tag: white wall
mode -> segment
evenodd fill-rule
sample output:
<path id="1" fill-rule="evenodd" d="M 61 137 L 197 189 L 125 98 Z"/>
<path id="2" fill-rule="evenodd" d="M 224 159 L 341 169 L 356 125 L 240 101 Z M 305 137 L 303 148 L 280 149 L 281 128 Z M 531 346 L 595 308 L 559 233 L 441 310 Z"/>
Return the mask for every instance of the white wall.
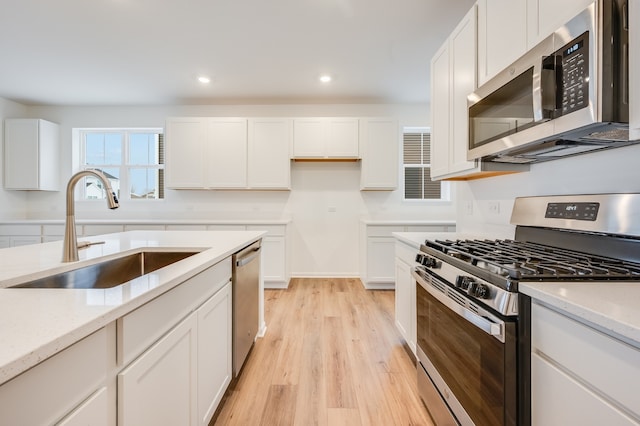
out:
<path id="1" fill-rule="evenodd" d="M 3 185 L 0 188 L 0 219 L 15 219 L 24 217 L 27 213 L 27 193 L 19 191 L 5 191 Z M 4 118 L 21 118 L 26 116 L 27 112 L 27 107 L 17 103 L 0 98 L 0 129 L 0 146 L 4 147 Z M 4 149 L 0 149 L 0 174 L 4 182 L 4 159 L 3 155 Z"/>
<path id="2" fill-rule="evenodd" d="M 521 196 L 582 194 L 640 192 L 640 145 L 636 145 L 583 155 L 532 165 L 529 172 L 458 183 L 457 196 L 459 209 L 457 213 L 458 229 L 464 232 L 480 233 L 499 238 L 512 238 L 515 228 L 509 224 L 511 212 L 515 198 Z M 491 208 L 498 203 L 499 213 Z M 468 214 L 470 202 L 472 213 Z"/>
<path id="3" fill-rule="evenodd" d="M 402 200 L 402 191 L 359 191 L 360 163 L 299 163 L 293 162 L 291 171 L 292 191 L 214 191 L 166 190 L 166 200 L 158 202 L 140 200 L 123 204 L 119 209 L 110 212 L 102 202 L 79 202 L 76 206 L 76 218 L 81 219 L 105 218 L 116 219 L 182 219 L 195 218 L 230 219 L 241 218 L 254 219 L 292 218 L 292 271 L 295 276 L 358 276 L 359 247 L 358 220 L 364 216 L 375 219 L 400 219 L 451 220 L 455 218 L 455 202 L 431 205 L 407 203 Z M 202 106 L 164 107 L 29 107 L 28 114 L 33 117 L 43 118 L 61 124 L 61 182 L 67 182 L 72 173 L 71 129 L 85 127 L 163 127 L 166 116 L 392 116 L 398 118 L 401 126 L 426 126 L 429 115 L 428 107 L 424 105 L 206 105 Z M 64 191 L 55 193 L 28 193 L 26 219 L 64 219 Z"/>

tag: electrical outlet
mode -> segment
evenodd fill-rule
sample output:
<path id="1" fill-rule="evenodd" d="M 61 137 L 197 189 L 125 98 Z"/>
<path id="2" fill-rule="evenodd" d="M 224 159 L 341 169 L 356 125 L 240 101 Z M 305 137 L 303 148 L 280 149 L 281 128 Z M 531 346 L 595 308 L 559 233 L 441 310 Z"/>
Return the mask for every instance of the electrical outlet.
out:
<path id="1" fill-rule="evenodd" d="M 466 202 L 466 214 L 470 216 L 473 215 L 473 201 L 470 201 L 470 200 Z"/>
<path id="2" fill-rule="evenodd" d="M 499 214 L 500 212 L 500 202 L 498 201 L 489 201 L 488 205 L 489 211 L 490 213 L 495 214 Z"/>
<path id="3" fill-rule="evenodd" d="M 336 207 L 330 206 L 332 207 L 328 207 L 328 212 L 336 212 L 337 208 L 336 210 Z"/>

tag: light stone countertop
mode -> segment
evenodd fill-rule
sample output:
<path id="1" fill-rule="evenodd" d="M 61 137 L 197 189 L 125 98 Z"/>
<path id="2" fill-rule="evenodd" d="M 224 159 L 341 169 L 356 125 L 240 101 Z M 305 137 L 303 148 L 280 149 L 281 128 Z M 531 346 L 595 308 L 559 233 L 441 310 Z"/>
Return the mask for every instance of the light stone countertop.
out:
<path id="1" fill-rule="evenodd" d="M 0 249 L 0 343 L 0 384 L 8 380 L 76 342 L 220 261 L 265 235 L 264 231 L 132 231 L 127 232 L 82 238 L 87 241 L 102 241 L 106 242 L 79 251 L 80 261 L 72 263 L 62 263 L 62 241 L 11 248 Z M 142 249 L 163 251 L 172 250 L 201 252 L 181 261 L 116 287 L 105 289 L 14 289 L 5 287 L 66 271 L 125 254 L 137 252 Z"/>
<path id="2" fill-rule="evenodd" d="M 154 225 L 191 225 L 212 224 L 265 225 L 269 224 L 276 225 L 285 225 L 291 223 L 292 218 L 270 219 L 182 219 L 178 220 L 174 219 L 80 219 L 76 218 L 76 225 L 84 225 L 107 224 L 120 225 L 134 224 L 141 225 L 145 224 Z M 65 225 L 65 219 L 15 219 L 11 220 L 7 219 L 5 220 L 0 220 L 0 225 Z"/>

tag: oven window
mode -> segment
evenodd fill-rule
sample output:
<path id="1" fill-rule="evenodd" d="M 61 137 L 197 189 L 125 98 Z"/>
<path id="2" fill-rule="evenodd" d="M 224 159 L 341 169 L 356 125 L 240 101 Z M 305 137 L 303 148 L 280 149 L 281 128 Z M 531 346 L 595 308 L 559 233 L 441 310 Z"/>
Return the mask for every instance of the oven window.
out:
<path id="1" fill-rule="evenodd" d="M 534 125 L 533 96 L 533 67 L 526 71 L 469 108 L 469 129 L 470 133 L 469 144 L 470 150 L 495 140 L 523 130 Z"/>
<path id="2" fill-rule="evenodd" d="M 511 347 L 490 336 L 445 306 L 427 292 L 421 285 L 417 285 L 417 329 L 418 345 L 426 355 L 474 422 L 479 425 L 505 425 L 505 417 L 511 417 L 510 411 L 516 407 L 510 407 L 505 411 L 505 397 L 511 399 L 504 393 L 511 392 L 515 393 L 515 389 L 505 389 L 510 386 L 505 383 L 505 374 L 515 374 L 515 369 L 505 373 L 505 366 L 510 358 L 506 348 Z"/>

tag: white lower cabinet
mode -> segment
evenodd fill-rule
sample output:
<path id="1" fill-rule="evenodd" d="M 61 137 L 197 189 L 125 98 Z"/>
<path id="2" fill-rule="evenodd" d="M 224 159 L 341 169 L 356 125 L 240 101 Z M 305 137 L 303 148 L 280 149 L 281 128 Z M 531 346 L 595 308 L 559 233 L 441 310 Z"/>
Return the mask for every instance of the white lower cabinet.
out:
<path id="1" fill-rule="evenodd" d="M 396 277 L 395 250 L 396 239 L 392 236 L 392 232 L 444 232 L 455 231 L 455 224 L 444 223 L 440 224 L 436 223 L 428 225 L 414 224 L 408 223 L 404 225 L 362 224 L 360 232 L 361 237 L 360 248 L 361 246 L 360 262 L 361 280 L 366 289 L 394 289 Z"/>
<path id="2" fill-rule="evenodd" d="M 398 240 L 395 244 L 395 321 L 396 327 L 415 356 L 416 353 L 417 332 L 416 301 L 416 283 L 411 274 L 411 270 L 414 263 L 415 256 L 418 250 Z"/>
<path id="3" fill-rule="evenodd" d="M 0 386 L 0 425 L 49 425 L 53 424 L 74 425 L 115 425 L 115 398 L 110 398 L 111 393 L 107 391 L 108 382 L 107 377 L 108 371 L 115 366 L 115 352 L 111 343 L 115 338 L 115 327 L 101 329 Z"/>
<path id="4" fill-rule="evenodd" d="M 232 378 L 232 298 L 231 283 L 229 283 L 198 310 L 198 347 L 197 351 L 198 363 L 198 425 L 208 425 Z"/>
<path id="5" fill-rule="evenodd" d="M 637 385 L 640 380 L 640 349 L 630 345 L 556 311 L 534 302 L 531 315 L 531 409 L 533 426 L 564 425 L 574 424 L 587 425 L 636 425 L 640 423 L 640 398 L 638 398 Z"/>
<path id="6" fill-rule="evenodd" d="M 197 359 L 197 314 L 192 313 L 118 375 L 118 425 L 196 425 Z"/>
<path id="7" fill-rule="evenodd" d="M 290 279 L 289 266 L 289 249 L 290 245 L 287 241 L 287 230 L 286 225 L 247 225 L 246 230 L 258 230 L 267 231 L 267 235 L 262 238 L 262 258 L 261 260 L 263 280 L 265 288 L 287 288 Z"/>
<path id="8" fill-rule="evenodd" d="M 118 320 L 118 361 L 124 368 L 117 376 L 118 396 L 118 425 L 207 425 L 214 413 L 231 380 L 232 333 L 231 274 L 231 260 L 227 258 Z"/>

